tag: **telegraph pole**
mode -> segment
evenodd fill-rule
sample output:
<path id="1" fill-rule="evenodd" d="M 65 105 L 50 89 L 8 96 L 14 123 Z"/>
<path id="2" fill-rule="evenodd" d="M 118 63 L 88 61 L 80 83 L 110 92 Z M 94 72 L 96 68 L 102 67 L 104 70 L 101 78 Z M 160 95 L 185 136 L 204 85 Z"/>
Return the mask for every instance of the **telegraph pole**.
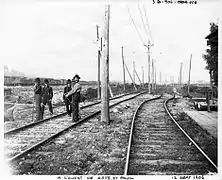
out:
<path id="1" fill-rule="evenodd" d="M 148 40 L 148 45 L 143 45 L 146 47 L 147 47 L 148 61 L 148 92 L 149 94 L 151 90 L 150 85 L 150 47 L 151 45 L 149 39 Z"/>
<path id="2" fill-rule="evenodd" d="M 109 75 L 109 32 L 110 14 L 110 5 L 107 5 L 105 8 L 105 18 L 104 25 L 105 23 L 104 30 L 104 35 L 103 33 L 104 38 L 102 56 L 102 73 L 101 90 L 101 121 L 106 122 L 108 125 L 109 123 L 109 100 L 108 93 Z"/>
<path id="3" fill-rule="evenodd" d="M 152 59 L 152 90 L 154 90 L 154 59 Z"/>
<path id="4" fill-rule="evenodd" d="M 150 41 L 148 41 L 148 93 L 152 92 L 151 91 L 150 86 Z"/>
<path id="5" fill-rule="evenodd" d="M 125 79 L 125 73 L 124 60 L 123 50 L 123 46 L 121 47 L 122 51 L 122 59 L 123 73 L 123 91 L 126 92 Z"/>
<path id="6" fill-rule="evenodd" d="M 157 90 L 156 77 L 156 65 L 155 67 L 155 71 L 154 78 L 155 86 L 155 90 Z"/>
<path id="7" fill-rule="evenodd" d="M 99 42 L 100 38 L 99 37 L 99 27 L 100 26 L 96 25 L 97 35 L 97 39 L 98 53 L 98 73 L 97 88 L 97 98 L 100 99 L 101 98 L 100 87 L 100 64 L 101 50 L 99 46 L 100 45 Z M 101 40 L 102 42 L 102 37 Z"/>
<path id="8" fill-rule="evenodd" d="M 192 54 L 190 56 L 190 60 L 189 71 L 188 84 L 188 96 L 190 93 L 190 78 L 191 70 L 191 66 Z"/>
<path id="9" fill-rule="evenodd" d="M 144 87 L 144 67 L 142 65 L 142 81 Z"/>
<path id="10" fill-rule="evenodd" d="M 180 76 L 179 80 L 180 88 L 182 87 L 182 73 L 183 63 L 181 63 L 180 70 Z"/>

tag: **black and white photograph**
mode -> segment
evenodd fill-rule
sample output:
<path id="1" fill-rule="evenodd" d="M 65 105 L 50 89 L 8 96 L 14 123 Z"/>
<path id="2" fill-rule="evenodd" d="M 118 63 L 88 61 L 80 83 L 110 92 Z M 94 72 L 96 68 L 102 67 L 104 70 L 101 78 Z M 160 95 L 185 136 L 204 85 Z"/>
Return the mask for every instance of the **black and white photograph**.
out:
<path id="1" fill-rule="evenodd" d="M 2 93 L 1 97 L 2 105 L 2 159 L 1 168 L 3 179 L 36 179 L 109 180 L 164 179 L 221 180 L 221 160 L 220 107 L 220 81 L 218 59 L 221 1 L 217 0 L 153 0 L 111 1 L 49 0 L 1 0 L 0 5 L 0 59 L 2 64 L 1 85 Z"/>

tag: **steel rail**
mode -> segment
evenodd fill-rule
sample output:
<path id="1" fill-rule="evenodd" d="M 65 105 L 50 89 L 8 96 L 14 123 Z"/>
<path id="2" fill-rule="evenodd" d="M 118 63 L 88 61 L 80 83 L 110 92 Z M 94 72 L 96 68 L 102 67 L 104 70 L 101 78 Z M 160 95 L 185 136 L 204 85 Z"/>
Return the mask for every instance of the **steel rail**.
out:
<path id="1" fill-rule="evenodd" d="M 47 138 L 36 144 L 26 150 L 23 151 L 15 156 L 11 158 L 6 160 L 9 163 L 11 163 L 24 156 L 30 152 L 43 145 L 55 138 L 59 136 L 65 132 L 66 131 L 80 124 L 96 115 L 100 113 L 102 111 L 100 110 L 99 110 L 95 112 L 82 119 L 75 123 L 69 126 L 53 135 L 48 138 Z M 108 107 L 111 108 L 123 102 L 128 101 L 135 98 L 140 95 L 146 93 L 146 90 L 145 92 L 141 92 L 131 97 L 120 101 L 113 104 Z"/>
<path id="2" fill-rule="evenodd" d="M 41 124 L 42 123 L 50 120 L 53 119 L 63 116 L 67 114 L 65 111 L 64 113 L 63 113 L 56 115 L 55 115 L 51 117 L 46 118 L 42 120 L 36 122 L 30 123 L 21 127 L 14 129 L 11 130 L 4 133 L 4 136 L 6 136 L 10 135 L 14 133 L 16 133 L 25 129 L 30 128 L 38 124 Z M 89 105 L 81 106 L 80 109 L 84 109 L 100 103 L 102 102 L 100 101 L 97 102 L 88 104 Z M 112 100 L 117 99 L 130 94 L 134 94 L 137 92 L 132 92 L 134 93 L 129 93 L 123 94 L 109 99 Z"/>
<path id="3" fill-rule="evenodd" d="M 131 125 L 130 134 L 128 143 L 127 154 L 125 166 L 124 171 L 124 175 L 127 175 L 128 171 L 130 157 L 130 153 L 132 141 L 133 132 L 134 124 L 136 118 L 136 114 L 137 115 L 140 108 L 146 103 L 151 101 L 156 100 L 162 97 L 162 93 L 160 96 L 150 99 L 144 101 L 139 105 L 134 114 L 133 117 Z"/>
<path id="4" fill-rule="evenodd" d="M 172 96 L 174 97 L 167 99 L 164 103 L 164 107 L 166 111 L 170 117 L 177 126 L 183 133 L 195 146 L 201 153 L 213 166 L 217 171 L 218 173 L 218 169 L 217 167 L 214 163 L 207 155 L 197 144 L 184 130 L 177 122 L 170 112 L 167 106 L 167 104 L 169 101 L 174 99 L 176 97 Z"/>

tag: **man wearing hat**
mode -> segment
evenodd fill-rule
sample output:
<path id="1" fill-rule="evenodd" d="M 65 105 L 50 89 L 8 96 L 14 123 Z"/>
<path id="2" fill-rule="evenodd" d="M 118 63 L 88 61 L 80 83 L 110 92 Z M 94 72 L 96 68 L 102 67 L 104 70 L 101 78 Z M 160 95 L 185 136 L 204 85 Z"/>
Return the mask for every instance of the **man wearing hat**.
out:
<path id="1" fill-rule="evenodd" d="M 80 78 L 78 74 L 77 74 L 73 77 L 72 82 L 72 90 L 70 91 L 65 95 L 67 99 L 70 96 L 72 96 L 72 121 L 74 122 L 79 120 L 79 105 L 80 99 L 81 85 L 79 84 L 79 80 Z"/>
<path id="2" fill-rule="evenodd" d="M 36 78 L 35 80 L 35 84 L 33 90 L 34 88 L 34 97 L 35 101 L 36 113 L 36 121 L 38 121 L 42 119 L 41 103 L 42 95 L 42 88 L 40 84 L 40 78 Z"/>
<path id="3" fill-rule="evenodd" d="M 71 89 L 71 81 L 69 78 L 67 81 L 67 84 L 65 88 L 64 89 L 63 95 L 63 99 L 65 103 L 66 109 L 68 116 L 71 116 L 72 109 L 71 104 L 72 106 L 71 101 L 72 103 L 72 98 L 70 95 L 67 99 L 65 96 L 70 90 L 71 92 L 72 87 Z"/>
<path id="4" fill-rule="evenodd" d="M 48 79 L 45 79 L 44 81 L 44 85 L 42 91 L 42 116 L 44 115 L 44 111 L 46 103 L 48 105 L 50 113 L 51 113 L 51 115 L 53 114 L 52 103 L 53 94 L 53 90 L 51 86 L 49 86 L 49 82 Z"/>

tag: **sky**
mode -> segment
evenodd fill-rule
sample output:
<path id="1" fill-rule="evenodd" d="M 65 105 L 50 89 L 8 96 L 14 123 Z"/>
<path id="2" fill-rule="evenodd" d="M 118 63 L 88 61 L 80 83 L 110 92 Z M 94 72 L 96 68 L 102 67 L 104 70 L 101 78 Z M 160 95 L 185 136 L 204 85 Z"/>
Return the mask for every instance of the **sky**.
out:
<path id="1" fill-rule="evenodd" d="M 49 0 L 45 2 L 41 1 L 2 1 L 0 7 L 0 21 L 1 25 L 0 32 L 0 46 L 2 50 L 0 57 L 4 64 L 12 68 L 28 75 L 44 77 L 61 78 L 72 78 L 75 74 L 79 74 L 82 80 L 97 80 L 97 60 L 96 25 L 99 25 L 99 35 L 103 37 L 104 31 L 104 26 L 105 4 L 99 2 L 87 3 Z M 174 81 L 178 82 L 179 71 L 181 61 L 183 64 L 183 82 L 187 82 L 190 56 L 192 52 L 192 63 L 191 80 L 194 81 L 202 80 L 209 81 L 209 73 L 205 68 L 206 64 L 202 57 L 207 47 L 205 38 L 209 33 L 210 22 L 218 22 L 219 14 L 219 1 L 200 1 L 195 5 L 164 5 L 154 4 L 152 0 L 144 2 L 142 1 L 132 3 L 128 2 L 111 3 L 110 20 L 110 53 L 109 76 L 111 81 L 122 81 L 122 70 L 121 47 L 124 46 L 124 56 L 125 62 L 132 73 L 133 61 L 135 61 L 136 70 L 140 77 L 142 76 L 142 66 L 144 67 L 145 79 L 147 83 L 147 75 L 148 63 L 147 50 L 143 44 L 130 18 L 128 8 L 144 42 L 148 43 L 148 38 L 152 38 L 154 46 L 151 49 L 151 58 L 155 61 L 157 73 L 157 81 L 159 81 L 159 74 L 162 73 L 162 82 L 174 75 Z M 147 14 L 151 34 L 147 35 L 142 22 L 138 4 L 145 19 L 143 7 Z M 130 82 L 129 74 L 126 74 L 126 80 Z"/>

